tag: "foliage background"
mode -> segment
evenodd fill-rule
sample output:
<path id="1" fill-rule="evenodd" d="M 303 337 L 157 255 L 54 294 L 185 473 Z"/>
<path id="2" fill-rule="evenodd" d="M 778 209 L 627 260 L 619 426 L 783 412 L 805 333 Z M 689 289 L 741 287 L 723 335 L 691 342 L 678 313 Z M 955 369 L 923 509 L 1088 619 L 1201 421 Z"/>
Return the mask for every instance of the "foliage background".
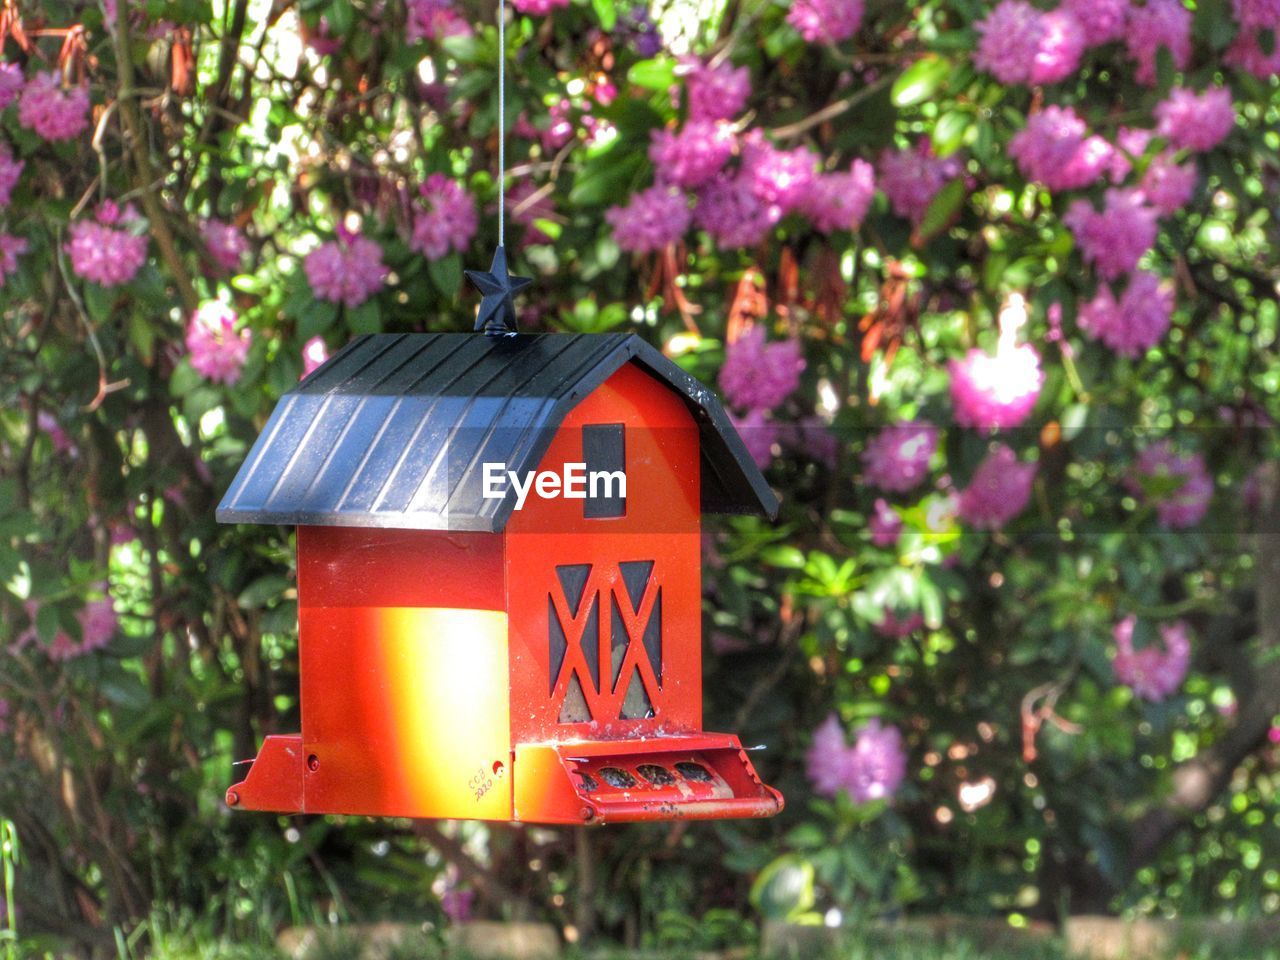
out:
<path id="1" fill-rule="evenodd" d="M 441 915 L 441 894 L 476 891 L 475 914 L 550 918 L 567 929 L 651 944 L 742 941 L 760 915 L 840 919 L 934 910 L 1051 918 L 1088 909 L 1245 914 L 1280 911 L 1277 752 L 1268 736 L 1280 707 L 1274 540 L 1268 512 L 1245 509 L 1243 481 L 1274 454 L 1280 94 L 1276 82 L 1222 65 L 1237 29 L 1225 0 L 1196 3 L 1193 54 L 1180 78 L 1163 58 L 1156 88 L 1135 85 L 1119 44 L 1091 51 L 1074 77 L 1047 89 L 1001 84 L 972 64 L 985 2 L 870 2 L 856 37 L 839 45 L 807 44 L 768 0 L 656 4 L 647 13 L 596 0 L 510 21 L 510 93 L 511 143 L 512 179 L 548 188 L 555 210 L 536 223 L 554 242 L 517 246 L 517 265 L 538 280 L 522 304 L 525 330 L 636 329 L 713 384 L 728 341 L 750 320 L 804 346 L 801 384 L 772 415 L 779 424 L 819 419 L 836 439 L 834 459 L 811 443 L 784 444 L 767 471 L 785 501 L 781 520 L 719 523 L 708 573 L 707 725 L 767 746 L 758 767 L 791 801 L 776 822 L 638 827 L 596 832 L 227 815 L 221 794 L 264 734 L 298 726 L 291 531 L 215 526 L 212 509 L 279 396 L 297 381 L 311 337 L 336 348 L 357 332 L 469 329 L 474 299 L 459 289 L 463 265 L 484 266 L 495 230 L 496 42 L 492 10 L 459 6 L 472 35 L 406 43 L 403 3 L 353 0 L 136 3 L 110 22 L 96 3 L 5 2 L 6 59 L 62 67 L 92 92 L 94 128 L 68 143 L 45 143 L 5 111 L 0 127 L 27 167 L 3 218 L 30 246 L 0 290 L 4 344 L 0 357 L 0 608 L 8 652 L 0 657 L 0 808 L 21 838 L 14 914 L 22 933 L 100 947 L 159 908 L 246 937 L 298 920 Z M 658 255 L 621 252 L 602 214 L 652 181 L 649 133 L 681 117 L 677 53 L 726 58 L 751 72 L 747 125 L 785 146 L 808 144 L 830 170 L 926 139 L 965 166 L 915 230 L 878 194 L 860 229 L 822 235 L 793 215 L 752 250 L 722 250 L 697 230 Z M 1164 220 L 1150 262 L 1179 289 L 1172 332 L 1142 357 L 1119 358 L 1073 324 L 1093 285 L 1061 217 L 1068 201 L 1026 181 L 1006 151 L 1034 105 L 1071 102 L 1099 130 L 1149 118 L 1174 81 L 1231 88 L 1239 119 L 1228 141 L 1200 158 L 1201 183 L 1184 210 Z M 1011 293 L 1023 293 L 1047 379 L 1030 421 L 1001 438 L 1040 465 L 1030 508 L 995 534 L 977 534 L 935 509 L 950 478 L 962 486 L 989 447 L 987 436 L 950 425 L 947 360 L 995 341 L 996 315 Z M 813 795 L 803 762 L 813 729 L 832 711 L 854 728 L 874 716 L 903 730 L 909 777 L 893 801 L 861 806 Z M 865 530 L 877 494 L 862 481 L 860 451 L 879 426 L 916 415 L 948 428 L 927 489 L 899 503 L 906 529 L 893 549 L 874 546 Z M 107 198 L 135 203 L 148 221 L 149 260 L 130 283 L 107 289 L 72 275 L 61 252 L 69 226 Z M 1191 674 L 1175 697 L 1149 705 L 1114 680 L 1112 625 L 1132 612 L 1148 625 L 1181 616 L 1195 634 Z M 1209 516 L 1194 530 L 1168 532 L 1124 481 L 1153 435 L 1203 453 L 1216 488 Z M 300 261 L 353 213 L 393 273 L 384 290 L 355 310 L 314 298 Z M 481 226 L 464 253 L 427 261 L 407 244 L 416 184 L 443 172 L 478 198 Z M 183 331 L 199 302 L 221 297 L 253 336 L 246 364 L 233 386 L 214 384 L 192 369 Z M 102 650 L 59 661 L 44 652 L 105 580 L 120 624 Z M 198 224 L 210 216 L 236 224 L 252 242 L 243 272 L 222 270 L 206 252 Z M 921 614 L 925 626 L 898 640 L 874 630 L 886 610 Z M 988 779 L 989 801 L 966 810 L 959 791 Z M 540 133 L 564 120 L 572 135 L 552 150 Z M 50 414 L 75 448 L 59 447 L 40 414 Z M 649 24 L 660 24 L 663 50 L 646 50 Z M 18 645 L 36 609 L 38 644 Z M 619 95 L 606 105 L 592 95 L 607 80 Z"/>

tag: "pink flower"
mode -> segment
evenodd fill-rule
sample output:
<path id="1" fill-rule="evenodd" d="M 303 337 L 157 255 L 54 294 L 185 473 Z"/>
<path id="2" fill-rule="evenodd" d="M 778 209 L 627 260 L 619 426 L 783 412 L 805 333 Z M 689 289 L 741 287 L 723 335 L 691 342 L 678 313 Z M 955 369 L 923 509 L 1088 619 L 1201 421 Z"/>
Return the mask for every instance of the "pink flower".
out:
<path id="1" fill-rule="evenodd" d="M 763 325 L 754 325 L 727 347 L 726 358 L 719 375 L 719 383 L 730 405 L 745 410 L 770 410 L 780 405 L 796 388 L 805 365 L 800 344 L 795 338 L 766 344 L 766 333 Z"/>
<path id="2" fill-rule="evenodd" d="M 747 410 L 745 415 L 739 417 L 730 412 L 729 417 L 752 459 L 761 470 L 766 469 L 773 461 L 774 449 L 780 439 L 780 430 L 776 424 L 768 420 L 764 411 L 758 408 Z"/>
<path id="3" fill-rule="evenodd" d="M 474 198 L 458 183 L 442 174 L 437 173 L 429 176 L 418 189 L 426 207 L 415 211 L 410 247 L 430 260 L 439 260 L 453 251 L 461 253 L 469 246 L 478 229 L 478 215 Z"/>
<path id="4" fill-rule="evenodd" d="M 1113 671 L 1117 681 L 1131 688 L 1136 696 L 1152 702 L 1162 701 L 1181 687 L 1188 671 L 1190 659 L 1190 639 L 1187 626 L 1182 620 L 1160 625 L 1161 645 L 1145 647 L 1135 651 L 1132 643 L 1136 617 L 1130 614 L 1115 625 L 1113 635 L 1118 649 L 1112 660 Z"/>
<path id="5" fill-rule="evenodd" d="M 382 248 L 373 239 L 339 228 L 337 239 L 322 244 L 306 256 L 303 266 L 314 295 L 319 299 L 343 304 L 348 308 L 356 308 L 382 289 L 389 271 L 382 261 Z"/>
<path id="6" fill-rule="evenodd" d="M 868 528 L 872 543 L 879 547 L 890 547 L 896 544 L 900 536 L 903 526 L 903 522 L 901 518 L 883 498 L 877 498 L 874 505 L 874 511 L 868 522 Z"/>
<path id="7" fill-rule="evenodd" d="M 848 172 L 821 174 L 814 178 L 800 204 L 800 209 L 816 230 L 828 234 L 837 230 L 857 230 L 867 213 L 875 193 L 874 170 L 870 164 L 862 160 L 854 160 Z"/>
<path id="8" fill-rule="evenodd" d="M 823 465 L 830 469 L 834 469 L 839 460 L 840 442 L 826 423 L 818 416 L 807 416 L 792 424 L 787 424 L 780 433 L 780 439 L 784 445 L 810 460 Z"/>
<path id="9" fill-rule="evenodd" d="M 1036 84 L 1052 84 L 1066 79 L 1077 72 L 1086 44 L 1085 31 L 1077 19 L 1070 13 L 1060 9 L 1043 14 L 1041 21 L 1043 32 L 1032 66 L 1030 80 Z"/>
<path id="10" fill-rule="evenodd" d="M 78 85 L 64 89 L 57 71 L 37 72 L 21 91 L 18 109 L 18 118 L 21 125 L 47 140 L 54 141 L 68 140 L 80 134 L 88 127 L 89 95 L 87 88 Z"/>
<path id="11" fill-rule="evenodd" d="M 1179 87 L 1171 90 L 1168 98 L 1156 106 L 1155 112 L 1158 122 L 1157 133 L 1168 138 L 1175 148 L 1203 152 L 1212 149 L 1229 135 L 1235 124 L 1235 111 L 1229 90 L 1222 87 L 1211 88 L 1198 95 L 1192 91 Z"/>
<path id="12" fill-rule="evenodd" d="M 605 219 L 613 229 L 616 241 L 621 249 L 637 253 L 644 253 L 660 250 L 679 239 L 689 229 L 691 217 L 686 196 L 670 187 L 659 184 L 633 195 L 627 205 L 610 207 L 605 214 Z"/>
<path id="13" fill-rule="evenodd" d="M 551 243 L 553 239 L 538 226 L 539 221 L 553 221 L 556 213 L 551 193 L 545 192 L 535 199 L 529 199 L 539 192 L 539 188 L 530 180 L 520 180 L 506 191 L 506 204 L 510 220 L 523 228 L 520 243 L 520 247 Z"/>
<path id="14" fill-rule="evenodd" d="M 1025 0 L 1001 0 L 993 10 L 975 25 L 980 38 L 974 57 L 975 66 L 990 73 L 1003 84 L 1021 84 L 1031 81 L 1047 30 L 1043 20 L 1044 14 Z"/>
<path id="15" fill-rule="evenodd" d="M 1156 65 L 1158 49 L 1163 48 L 1169 49 L 1176 70 L 1184 70 L 1189 63 L 1191 50 L 1192 13 L 1183 5 L 1182 0 L 1146 0 L 1145 5 L 1131 8 L 1124 37 L 1129 54 L 1138 64 L 1135 76 L 1138 82 L 1150 86 L 1156 83 Z"/>
<path id="16" fill-rule="evenodd" d="M 3 289 L 8 278 L 17 272 L 18 265 L 18 257 L 27 252 L 29 244 L 25 237 L 0 232 L 0 289 Z"/>
<path id="17" fill-rule="evenodd" d="M 1243 27 L 1253 27 L 1259 30 L 1266 29 L 1276 30 L 1280 25 L 1280 0 L 1233 0 L 1233 6 L 1236 17 Z"/>
<path id="18" fill-rule="evenodd" d="M 741 175 L 732 177 L 722 175 L 698 190 L 694 217 L 699 227 L 709 233 L 721 249 L 733 249 L 754 246 L 762 242 L 778 220 L 770 216 L 763 203 L 755 194 L 749 181 Z"/>
<path id="19" fill-rule="evenodd" d="M 187 326 L 185 341 L 192 367 L 200 374 L 212 382 L 232 385 L 238 380 L 250 348 L 251 334 L 247 328 L 236 331 L 238 316 L 232 308 L 221 301 L 205 301 L 193 314 Z"/>
<path id="20" fill-rule="evenodd" d="M 981 349 L 973 348 L 961 359 L 953 359 L 950 364 L 950 391 L 957 421 L 960 425 L 983 430 L 1014 428 L 1024 422 L 1033 410 L 1044 381 L 1038 354 L 1030 344 L 1015 346 L 1002 344 L 994 356 Z"/>
<path id="21" fill-rule="evenodd" d="M 25 161 L 14 158 L 11 150 L 6 143 L 0 142 L 0 208 L 9 205 L 12 189 L 17 183 L 25 166 Z"/>
<path id="22" fill-rule="evenodd" d="M 817 794 L 833 797 L 845 787 L 849 751 L 843 728 L 837 716 L 833 713 L 814 731 L 810 747 L 806 754 L 807 774 Z"/>
<path id="23" fill-rule="evenodd" d="M 302 377 L 307 376 L 328 360 L 330 355 L 326 344 L 322 337 L 318 335 L 309 339 L 304 345 L 302 350 L 303 368 Z"/>
<path id="24" fill-rule="evenodd" d="M 440 896 L 441 909 L 452 923 L 466 923 L 471 919 L 473 904 L 477 893 L 473 890 L 452 886 Z"/>
<path id="25" fill-rule="evenodd" d="M 512 0 L 514 8 L 521 13 L 537 16 L 546 16 L 556 9 L 569 6 L 569 0 Z"/>
<path id="26" fill-rule="evenodd" d="M 920 485 L 928 477 L 930 461 L 936 451 L 939 439 L 937 427 L 923 421 L 910 421 L 887 426 L 867 442 L 862 457 L 865 482 L 889 492 L 906 492 Z"/>
<path id="27" fill-rule="evenodd" d="M 131 206 L 121 213 L 113 202 L 106 201 L 98 209 L 95 221 L 83 220 L 73 223 L 68 230 L 69 238 L 64 248 L 77 275 L 107 288 L 131 281 L 146 261 L 147 237 L 139 234 L 143 224 Z M 122 225 L 118 228 L 113 226 L 118 222 Z"/>
<path id="28" fill-rule="evenodd" d="M 936 194 L 952 179 L 962 171 L 958 157 L 939 158 L 934 155 L 929 138 L 921 138 L 913 149 L 883 152 L 879 166 L 879 183 L 896 213 L 918 226 L 922 220 Z"/>
<path id="29" fill-rule="evenodd" d="M 906 776 L 907 759 L 900 733 L 895 727 L 883 727 L 879 719 L 874 718 L 858 731 L 852 746 L 847 743 L 843 727 L 833 713 L 815 731 L 806 759 L 807 772 L 817 794 L 833 797 L 843 791 L 857 804 L 889 799 L 897 792 Z"/>
<path id="30" fill-rule="evenodd" d="M 905 778 L 907 759 L 900 732 L 894 727 L 882 727 L 878 718 L 872 718 L 857 734 L 849 762 L 847 789 L 854 802 L 860 804 L 893 798 Z"/>
<path id="31" fill-rule="evenodd" d="M 415 43 L 423 39 L 436 40 L 454 36 L 466 36 L 472 33 L 471 27 L 455 7 L 452 0 L 407 0 L 407 14 L 406 35 L 409 43 Z"/>
<path id="32" fill-rule="evenodd" d="M 201 234 L 209 254 L 224 270 L 231 271 L 238 269 L 245 255 L 249 250 L 249 245 L 242 231 L 236 227 L 215 218 L 209 218 L 201 224 Z"/>
<path id="33" fill-rule="evenodd" d="M 690 121 L 678 132 L 664 129 L 652 131 L 648 154 L 656 168 L 659 181 L 687 188 L 699 186 L 717 175 L 733 155 L 735 144 L 735 136 L 730 125 L 721 121 Z"/>
<path id="34" fill-rule="evenodd" d="M 743 110 L 751 91 L 750 74 L 748 67 L 735 68 L 728 62 L 712 67 L 694 59 L 689 62 L 686 84 L 689 104 L 689 119 L 710 121 L 731 119 Z"/>
<path id="35" fill-rule="evenodd" d="M 798 208 L 803 201 L 817 175 L 818 159 L 810 149 L 804 146 L 782 151 L 764 138 L 758 130 L 752 130 L 743 140 L 741 175 L 750 183 L 753 193 L 764 204 L 769 216 L 775 220 Z"/>
<path id="36" fill-rule="evenodd" d="M 1081 306 L 1078 319 L 1081 329 L 1122 356 L 1139 357 L 1161 340 L 1169 328 L 1174 299 L 1171 287 L 1162 283 L 1154 273 L 1138 271 L 1131 275 L 1121 300 L 1117 303 L 1108 284 L 1101 284 L 1093 300 Z"/>
<path id="37" fill-rule="evenodd" d="M 6 62 L 0 62 L 0 110 L 7 108 L 19 95 L 24 85 L 25 81 L 20 65 Z"/>
<path id="38" fill-rule="evenodd" d="M 1212 498 L 1214 486 L 1202 456 L 1196 453 L 1182 455 L 1175 452 L 1168 441 L 1161 441 L 1146 448 L 1139 457 L 1135 465 L 1136 478 L 1130 478 L 1126 483 L 1135 493 L 1146 494 L 1153 481 L 1160 489 L 1151 496 L 1157 497 L 1156 510 L 1160 524 L 1169 529 L 1183 529 L 1197 525 L 1208 511 Z"/>
<path id="39" fill-rule="evenodd" d="M 1197 170 L 1193 164 L 1178 164 L 1171 153 L 1166 151 L 1153 158 L 1144 173 L 1140 187 L 1146 201 L 1163 215 L 1173 215 L 1183 209 L 1190 200 L 1194 192 L 1197 180 Z"/>
<path id="40" fill-rule="evenodd" d="M 88 601 L 75 615 L 80 628 L 81 637 L 78 641 L 63 630 L 58 630 L 44 652 L 51 660 L 62 662 L 76 658 L 105 647 L 113 637 L 118 627 L 118 621 L 111 598 L 106 593 L 106 584 L 99 584 L 97 589 L 105 595 Z M 37 606 L 34 601 L 27 601 L 26 606 L 32 626 L 17 638 L 16 646 L 20 648 L 36 641 L 35 621 Z"/>
<path id="41" fill-rule="evenodd" d="M 1245 28 L 1240 30 L 1232 43 L 1224 54 L 1223 62 L 1252 74 L 1260 79 L 1266 80 L 1275 75 L 1280 75 L 1280 43 L 1275 44 L 1269 53 L 1264 52 L 1261 43 L 1260 31 Z"/>
<path id="42" fill-rule="evenodd" d="M 572 106 L 568 100 L 562 99 L 551 105 L 548 111 L 548 126 L 540 133 L 539 140 L 544 151 L 549 154 L 554 153 L 574 138 L 575 131 L 571 116 Z"/>
<path id="43" fill-rule="evenodd" d="M 1092 263 L 1100 276 L 1105 279 L 1114 279 L 1135 269 L 1141 257 L 1154 245 L 1157 232 L 1157 212 L 1146 203 L 1141 190 L 1112 188 L 1105 191 L 1105 207 L 1099 213 L 1088 200 L 1076 199 L 1062 220 L 1072 231 L 1086 261 Z"/>
<path id="44" fill-rule="evenodd" d="M 1029 116 L 1026 127 L 1011 138 L 1008 151 L 1017 163 L 1020 170 L 1028 179 L 1038 181 L 1053 191 L 1083 188 L 1091 184 L 1109 168 L 1114 149 L 1100 136 L 1087 136 L 1086 125 L 1071 108 L 1051 105 Z"/>
<path id="45" fill-rule="evenodd" d="M 975 471 L 968 486 L 961 492 L 958 502 L 958 516 L 974 529 L 998 530 L 1023 511 L 1028 504 L 1037 468 L 1036 463 L 1020 463 L 1014 451 L 1004 444 L 997 444 Z"/>
<path id="46" fill-rule="evenodd" d="M 1125 23 L 1130 7 L 1130 0 L 1063 0 L 1061 8 L 1074 16 L 1081 26 L 1087 46 L 1096 46 L 1120 39 L 1124 35 Z"/>
<path id="47" fill-rule="evenodd" d="M 37 415 L 37 426 L 49 439 L 56 453 L 72 457 L 78 456 L 77 446 L 58 421 L 50 412 L 41 410 Z"/>
<path id="48" fill-rule="evenodd" d="M 861 23 L 864 11 L 863 0 L 793 0 L 786 19 L 809 43 L 838 43 L 848 39 L 856 33 Z"/>

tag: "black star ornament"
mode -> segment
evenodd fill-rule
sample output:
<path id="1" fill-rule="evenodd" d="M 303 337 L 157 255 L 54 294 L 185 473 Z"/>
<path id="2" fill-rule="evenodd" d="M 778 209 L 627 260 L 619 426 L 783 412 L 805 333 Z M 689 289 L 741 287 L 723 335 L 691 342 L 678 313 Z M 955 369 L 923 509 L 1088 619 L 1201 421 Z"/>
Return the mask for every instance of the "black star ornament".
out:
<path id="1" fill-rule="evenodd" d="M 474 329 L 478 331 L 483 329 L 486 335 L 493 337 L 515 335 L 517 323 L 513 297 L 533 282 L 530 278 L 509 275 L 504 246 L 497 246 L 489 272 L 466 270 L 465 275 L 482 295 Z"/>

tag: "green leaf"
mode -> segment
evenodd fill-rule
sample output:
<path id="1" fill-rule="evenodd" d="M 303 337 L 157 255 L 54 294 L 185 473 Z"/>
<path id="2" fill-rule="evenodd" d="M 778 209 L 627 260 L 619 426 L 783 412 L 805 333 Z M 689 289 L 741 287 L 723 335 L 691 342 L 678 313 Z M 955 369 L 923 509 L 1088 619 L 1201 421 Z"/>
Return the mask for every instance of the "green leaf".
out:
<path id="1" fill-rule="evenodd" d="M 931 202 L 922 220 L 919 230 L 921 237 L 929 237 L 946 227 L 963 204 L 968 194 L 968 187 L 963 177 L 954 179 L 941 189 Z"/>
<path id="2" fill-rule="evenodd" d="M 949 75 L 952 68 L 951 62 L 941 57 L 927 56 L 918 60 L 903 72 L 894 83 L 891 89 L 891 100 L 897 107 L 905 107 L 921 103 L 934 95 Z"/>
<path id="3" fill-rule="evenodd" d="M 332 0 L 326 13 L 326 17 L 331 35 L 338 37 L 345 37 L 349 35 L 354 27 L 355 13 L 351 0 Z"/>
<path id="4" fill-rule="evenodd" d="M 969 114 L 958 111 L 952 111 L 942 115 L 935 124 L 932 134 L 932 141 L 934 153 L 939 156 L 947 156 L 956 151 L 962 145 L 970 127 L 971 119 Z"/>
<path id="5" fill-rule="evenodd" d="M 613 0 L 592 0 L 592 6 L 603 30 L 612 32 L 617 20 L 617 12 Z"/>
<path id="6" fill-rule="evenodd" d="M 628 71 L 627 78 L 630 83 L 636 86 L 657 91 L 665 91 L 675 83 L 676 60 L 663 56 L 635 63 Z"/>
<path id="7" fill-rule="evenodd" d="M 461 260 L 460 256 L 456 253 L 439 260 L 429 261 L 428 266 L 428 273 L 432 281 L 440 292 L 446 297 L 451 299 L 456 297 L 460 288 L 463 276 Z"/>
<path id="8" fill-rule="evenodd" d="M 806 558 L 804 552 L 793 546 L 780 544 L 766 548 L 760 554 L 762 562 L 771 566 L 789 569 L 803 569 L 806 564 Z"/>
<path id="9" fill-rule="evenodd" d="M 380 304 L 377 299 L 371 298 L 355 308 L 345 311 L 346 326 L 351 333 L 358 335 L 379 333 L 382 329 Z"/>
<path id="10" fill-rule="evenodd" d="M 636 178 L 646 162 L 645 154 L 641 151 L 631 151 L 619 156 L 620 151 L 615 150 L 592 159 L 582 167 L 570 191 L 569 204 L 575 206 L 596 206 L 609 202 L 614 202 L 626 196 L 628 185 Z"/>
<path id="11" fill-rule="evenodd" d="M 305 340 L 323 332 L 333 325 L 339 315 L 339 304 L 330 301 L 313 299 L 302 310 L 299 319 L 298 333 Z"/>
<path id="12" fill-rule="evenodd" d="M 750 891 L 750 901 L 765 919 L 782 920 L 793 918 L 809 910 L 815 902 L 814 881 L 814 868 L 808 861 L 795 854 L 786 854 L 776 859 L 761 871 Z"/>
<path id="13" fill-rule="evenodd" d="M 116 295 L 114 291 L 93 282 L 87 282 L 84 287 L 83 297 L 86 309 L 91 319 L 97 323 L 102 323 L 109 319 L 113 311 L 116 300 Z"/>
<path id="14" fill-rule="evenodd" d="M 287 578 L 280 574 L 269 574 L 257 579 L 241 592 L 238 602 L 241 607 L 248 609 L 258 609 L 266 606 L 272 601 L 276 600 L 289 588 L 290 584 Z"/>

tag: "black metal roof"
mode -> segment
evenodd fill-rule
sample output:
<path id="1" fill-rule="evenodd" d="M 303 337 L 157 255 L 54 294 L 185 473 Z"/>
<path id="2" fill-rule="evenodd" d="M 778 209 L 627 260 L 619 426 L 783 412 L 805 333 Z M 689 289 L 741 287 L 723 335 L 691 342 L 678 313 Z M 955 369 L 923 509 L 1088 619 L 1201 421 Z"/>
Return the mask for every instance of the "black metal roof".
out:
<path id="1" fill-rule="evenodd" d="M 568 411 L 629 361 L 674 389 L 688 405 L 700 429 L 702 510 L 706 512 L 777 514 L 777 501 L 712 391 L 634 334 L 524 334 L 496 339 L 472 334 L 383 334 L 358 337 L 282 398 L 216 511 L 218 521 L 457 530 L 501 531 L 515 506 L 514 492 L 503 499 L 482 497 L 478 478 L 484 462 L 499 462 L 520 473 L 535 469 Z"/>

